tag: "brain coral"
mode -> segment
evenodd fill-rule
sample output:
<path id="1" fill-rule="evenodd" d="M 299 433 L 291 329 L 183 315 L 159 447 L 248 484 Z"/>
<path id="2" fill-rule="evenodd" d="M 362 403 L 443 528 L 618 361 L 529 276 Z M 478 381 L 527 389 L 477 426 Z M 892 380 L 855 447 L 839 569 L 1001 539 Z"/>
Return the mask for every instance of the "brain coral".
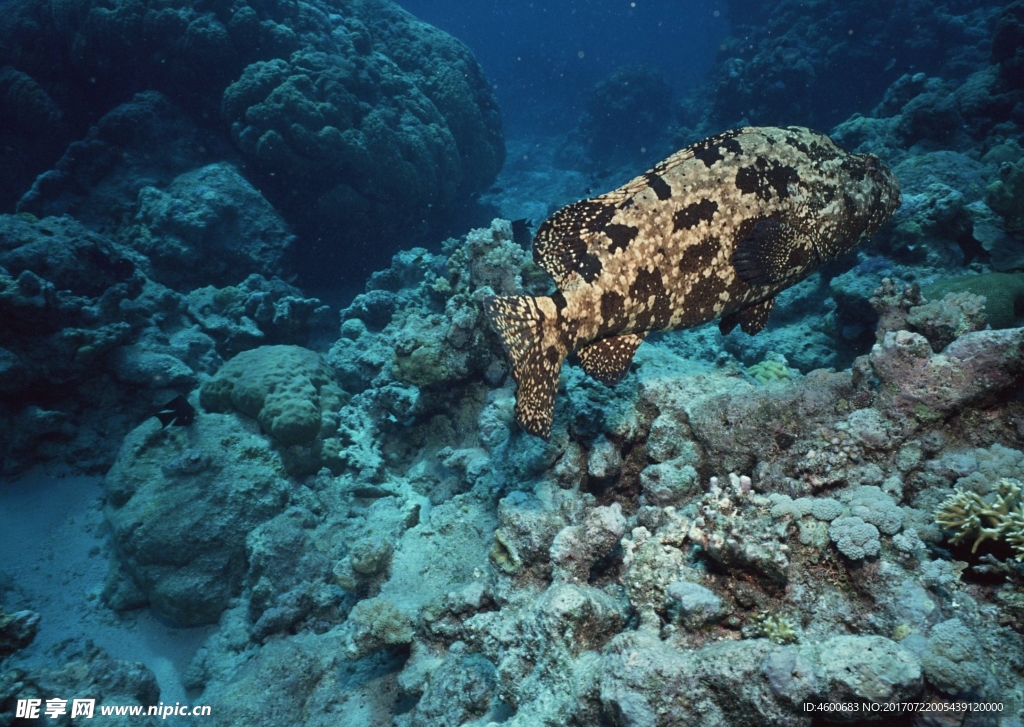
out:
<path id="1" fill-rule="evenodd" d="M 852 516 L 834 519 L 829 528 L 829 536 L 841 553 L 852 560 L 859 560 L 869 556 L 876 556 L 880 551 L 879 532 L 875 526 L 858 517 Z"/>
<path id="2" fill-rule="evenodd" d="M 336 403 L 341 395 L 330 372 L 316 352 L 294 346 L 279 345 L 262 347 L 241 353 L 226 363 L 213 378 L 201 387 L 200 402 L 205 409 L 212 412 L 224 412 L 235 410 L 257 419 L 264 431 L 286 446 L 308 443 L 317 437 L 321 429 L 321 410 L 327 402 Z"/>

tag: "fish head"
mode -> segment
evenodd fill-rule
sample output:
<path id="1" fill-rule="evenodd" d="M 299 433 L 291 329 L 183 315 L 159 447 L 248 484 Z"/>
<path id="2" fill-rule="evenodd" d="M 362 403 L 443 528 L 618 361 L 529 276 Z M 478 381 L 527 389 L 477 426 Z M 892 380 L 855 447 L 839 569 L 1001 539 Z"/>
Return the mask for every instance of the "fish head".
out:
<path id="1" fill-rule="evenodd" d="M 854 156 L 863 167 L 864 175 L 863 179 L 865 208 L 861 211 L 866 217 L 865 235 L 873 235 L 889 220 L 902 203 L 902 197 L 898 178 L 886 164 L 873 154 L 867 153 Z"/>

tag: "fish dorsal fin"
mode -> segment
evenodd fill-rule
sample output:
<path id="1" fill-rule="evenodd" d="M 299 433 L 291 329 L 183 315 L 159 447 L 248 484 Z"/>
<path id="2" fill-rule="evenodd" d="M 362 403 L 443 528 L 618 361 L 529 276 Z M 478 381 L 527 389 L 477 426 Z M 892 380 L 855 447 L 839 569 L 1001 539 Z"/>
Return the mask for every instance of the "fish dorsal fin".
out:
<path id="1" fill-rule="evenodd" d="M 721 320 L 719 326 L 722 335 L 727 335 L 736 325 L 740 325 L 743 331 L 751 335 L 758 333 L 765 328 L 775 301 L 774 296 L 749 307 L 736 311 L 725 316 Z"/>
<path id="2" fill-rule="evenodd" d="M 601 260 L 590 249 L 590 244 L 609 223 L 616 212 L 615 206 L 595 198 L 579 201 L 562 208 L 540 226 L 535 236 L 533 256 L 536 264 L 552 275 L 559 290 L 574 273 L 579 275 L 587 282 L 593 282 L 602 270 Z"/>
<path id="3" fill-rule="evenodd" d="M 590 376 L 607 385 L 614 385 L 620 382 L 627 372 L 637 349 L 647 333 L 640 333 L 608 337 L 596 341 L 576 351 L 584 371 Z"/>
<path id="4" fill-rule="evenodd" d="M 793 227 L 774 218 L 767 218 L 758 221 L 748 235 L 738 242 L 731 258 L 740 279 L 750 285 L 773 285 L 787 282 L 796 277 L 804 277 L 806 272 L 818 266 L 819 258 L 812 241 Z"/>

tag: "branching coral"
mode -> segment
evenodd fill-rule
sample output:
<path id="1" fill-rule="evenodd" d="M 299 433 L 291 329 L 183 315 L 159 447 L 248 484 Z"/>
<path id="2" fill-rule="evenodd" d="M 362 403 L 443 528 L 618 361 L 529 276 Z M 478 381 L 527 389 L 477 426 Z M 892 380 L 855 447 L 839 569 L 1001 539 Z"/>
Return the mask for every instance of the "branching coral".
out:
<path id="1" fill-rule="evenodd" d="M 796 629 L 796 623 L 790 618 L 781 614 L 760 613 L 754 616 L 751 621 L 744 629 L 744 636 L 748 638 L 767 638 L 776 644 L 785 644 L 792 643 L 798 640 L 798 633 Z"/>
<path id="2" fill-rule="evenodd" d="M 1017 553 L 1016 560 L 1024 562 L 1024 502 L 1021 498 L 1022 484 L 1018 479 L 1002 478 L 995 485 L 995 496 L 990 502 L 975 493 L 957 488 L 956 492 L 940 505 L 936 513 L 936 521 L 941 527 L 956 532 L 950 539 L 954 545 L 970 537 L 976 537 L 971 552 L 976 552 L 978 545 L 986 540 L 1003 538 Z"/>

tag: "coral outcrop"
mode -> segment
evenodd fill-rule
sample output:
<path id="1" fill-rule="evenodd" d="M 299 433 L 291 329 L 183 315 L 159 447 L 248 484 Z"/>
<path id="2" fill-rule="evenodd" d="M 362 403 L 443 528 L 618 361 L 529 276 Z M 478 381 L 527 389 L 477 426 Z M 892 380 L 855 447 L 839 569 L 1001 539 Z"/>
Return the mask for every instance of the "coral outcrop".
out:
<path id="1" fill-rule="evenodd" d="M 363 248 L 353 258 L 381 264 L 396 250 L 399 236 L 417 233 L 423 220 L 443 223 L 452 210 L 492 183 L 505 157 L 501 120 L 491 87 L 471 52 L 448 34 L 419 21 L 388 0 L 346 0 L 340 3 L 302 2 L 300 11 L 280 3 L 209 7 L 166 7 L 154 2 L 110 6 L 85 0 L 54 9 L 36 0 L 21 0 L 6 9 L 0 29 L 0 94 L 22 110 L 3 127 L 9 159 L 18 171 L 0 196 L 6 210 L 42 175 L 23 201 L 23 209 L 35 213 L 80 205 L 111 208 L 122 203 L 109 195 L 125 182 L 150 178 L 159 192 L 168 172 L 185 173 L 204 164 L 244 161 L 253 186 L 307 235 L 340 234 L 338 249 Z M 178 105 L 162 123 L 151 117 L 119 137 L 109 133 L 134 112 L 112 111 L 141 91 L 134 109 Z M 137 142 L 155 136 L 168 139 L 163 170 L 140 169 Z M 189 177 L 167 194 L 177 198 L 196 186 Z M 152 190 L 143 196 L 147 207 L 171 202 Z M 126 146 L 130 154 L 124 161 L 109 153 Z M 63 143 L 86 136 L 61 157 Z M 196 220 L 178 220 L 195 235 Z M 90 123 L 106 114 L 96 130 L 86 132 Z M 373 269 L 349 262 L 362 275 Z M 182 224 L 167 231 L 181 239 Z M 317 253 L 308 244 L 300 252 Z"/>
<path id="2" fill-rule="evenodd" d="M 200 392 L 200 402 L 208 411 L 219 412 L 238 411 L 258 421 L 263 430 L 285 446 L 304 444 L 313 440 L 322 431 L 324 414 L 336 413 L 341 403 L 341 392 L 333 383 L 331 372 L 315 352 L 295 346 L 264 346 L 238 354 L 223 366 L 212 379 L 204 384 Z"/>
<path id="3" fill-rule="evenodd" d="M 203 414 L 188 428 L 163 428 L 152 418 L 129 434 L 104 482 L 107 499 L 105 514 L 112 531 L 115 555 L 103 597 L 114 609 L 123 610 L 148 605 L 167 619 L 185 625 L 215 623 L 232 598 L 238 595 L 246 572 L 246 538 L 255 528 L 285 508 L 288 486 L 282 467 L 266 439 L 235 415 Z"/>
<path id="4" fill-rule="evenodd" d="M 342 407 L 316 406 L 339 420 L 335 466 L 304 469 L 261 523 L 250 523 L 220 626 L 190 666 L 189 679 L 215 707 L 259 694 L 255 703 L 293 720 L 307 720 L 328 693 L 340 709 L 403 725 L 489 720 L 521 725 L 628 719 L 671 725 L 712 718 L 721 726 L 801 721 L 805 701 L 943 700 L 959 679 L 984 695 L 1005 699 L 1019 681 L 1021 632 L 997 625 L 1013 608 L 965 580 L 986 567 L 1015 583 L 1014 559 L 999 561 L 988 537 L 973 554 L 955 542 L 956 562 L 943 539 L 961 531 L 937 527 L 934 514 L 956 486 L 994 508 L 999 478 L 1021 476 L 1020 405 L 1006 397 L 1018 376 L 1017 330 L 960 330 L 912 295 L 890 284 L 876 295 L 885 329 L 877 350 L 845 372 L 815 372 L 763 386 L 734 365 L 685 361 L 659 342 L 639 351 L 632 371 L 615 389 L 595 384 L 570 365 L 550 443 L 522 434 L 512 418 L 512 391 L 496 340 L 475 331 L 482 294 L 521 291 L 526 260 L 507 223 L 499 222 L 446 244 L 443 255 L 416 250 L 398 255 L 344 313 L 340 339 L 322 362 L 309 351 L 275 369 L 267 347 L 235 356 L 204 388 L 230 398 L 256 383 L 254 402 L 266 401 L 265 370 L 310 382 L 305 403 L 314 402 L 312 378 L 336 379 Z M 263 453 L 235 483 L 287 477 L 290 448 L 245 415 L 200 413 L 195 427 L 246 432 L 246 451 Z M 156 429 L 155 423 L 134 433 L 161 478 L 184 482 L 236 464 L 178 450 L 191 435 Z M 885 342 L 914 342 L 921 366 L 900 369 Z M 283 691 L 276 674 L 300 661 L 302 673 Z M 376 673 L 373 690 L 344 676 L 355 669 Z M 978 374 L 944 378 L 942 357 Z M 911 326 L 953 338 L 942 351 Z M 120 569 L 132 569 L 131 552 L 118 546 Z M 410 377 L 410 350 L 428 378 Z"/>

